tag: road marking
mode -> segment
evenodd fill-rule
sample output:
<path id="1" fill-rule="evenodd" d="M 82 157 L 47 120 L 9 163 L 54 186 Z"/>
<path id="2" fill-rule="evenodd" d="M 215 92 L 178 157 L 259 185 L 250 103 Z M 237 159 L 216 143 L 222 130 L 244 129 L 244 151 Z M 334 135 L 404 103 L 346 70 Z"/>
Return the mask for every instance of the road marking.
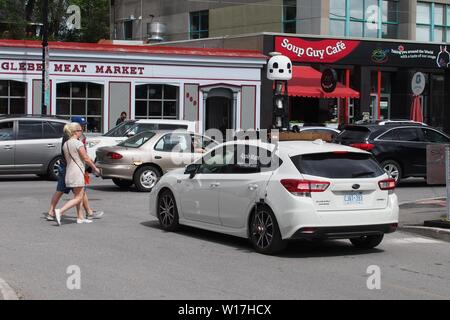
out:
<path id="1" fill-rule="evenodd" d="M 439 244 L 443 242 L 441 241 L 427 238 L 415 237 L 409 237 L 411 238 L 408 238 L 392 239 L 388 241 L 395 244 Z"/>
<path id="2" fill-rule="evenodd" d="M 12 288 L 2 279 L 0 277 L 0 293 L 4 300 L 19 300 L 18 296 L 16 294 Z"/>

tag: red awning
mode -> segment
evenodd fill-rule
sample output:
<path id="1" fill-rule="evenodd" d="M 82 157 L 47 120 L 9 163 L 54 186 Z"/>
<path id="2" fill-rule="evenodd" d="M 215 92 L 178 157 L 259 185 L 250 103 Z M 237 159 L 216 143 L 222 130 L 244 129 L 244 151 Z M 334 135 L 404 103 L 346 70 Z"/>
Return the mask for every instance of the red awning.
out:
<path id="1" fill-rule="evenodd" d="M 321 87 L 321 80 L 322 74 L 311 67 L 305 66 L 293 66 L 293 77 L 288 84 L 289 96 L 295 96 L 319 98 L 359 98 L 360 96 L 359 92 L 345 86 L 338 82 L 336 89 L 331 93 L 324 92 Z"/>

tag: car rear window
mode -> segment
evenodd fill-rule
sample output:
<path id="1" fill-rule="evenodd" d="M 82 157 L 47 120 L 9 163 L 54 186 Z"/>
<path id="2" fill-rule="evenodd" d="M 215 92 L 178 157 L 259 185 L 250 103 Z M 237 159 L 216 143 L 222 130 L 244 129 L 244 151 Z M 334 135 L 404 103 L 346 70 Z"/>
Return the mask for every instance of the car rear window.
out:
<path id="1" fill-rule="evenodd" d="M 128 148 L 138 148 L 140 147 L 152 138 L 156 134 L 153 132 L 142 132 L 118 144 L 118 146 L 120 146 Z"/>
<path id="2" fill-rule="evenodd" d="M 373 157 L 372 155 L 363 153 L 323 153 L 299 155 L 290 158 L 300 173 L 319 177 L 340 179 L 355 178 L 373 178 L 381 176 L 385 173 L 378 163 Z"/>
<path id="3" fill-rule="evenodd" d="M 354 127 L 352 128 L 346 128 L 341 132 L 337 138 L 338 141 L 364 141 L 368 138 L 370 134 L 370 130 L 366 128 L 362 127 Z"/>

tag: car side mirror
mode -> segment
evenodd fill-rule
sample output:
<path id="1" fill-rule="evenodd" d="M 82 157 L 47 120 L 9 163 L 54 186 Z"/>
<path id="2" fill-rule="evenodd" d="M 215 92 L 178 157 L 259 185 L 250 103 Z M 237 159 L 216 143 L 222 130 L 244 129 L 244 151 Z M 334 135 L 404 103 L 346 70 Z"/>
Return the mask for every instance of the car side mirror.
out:
<path id="1" fill-rule="evenodd" d="M 191 164 L 187 166 L 185 170 L 185 174 L 189 174 L 189 178 L 192 179 L 194 178 L 197 173 L 199 166 L 198 164 Z"/>
<path id="2" fill-rule="evenodd" d="M 127 138 L 130 138 L 136 135 L 135 134 L 134 132 L 128 132 L 126 135 Z"/>

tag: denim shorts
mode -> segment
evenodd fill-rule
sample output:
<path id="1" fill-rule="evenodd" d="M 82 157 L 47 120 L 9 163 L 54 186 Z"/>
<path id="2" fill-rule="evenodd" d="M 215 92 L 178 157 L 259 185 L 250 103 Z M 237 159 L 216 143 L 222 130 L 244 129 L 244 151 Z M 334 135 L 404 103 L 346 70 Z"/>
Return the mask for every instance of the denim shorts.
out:
<path id="1" fill-rule="evenodd" d="M 72 189 L 67 187 L 66 186 L 65 181 L 66 169 L 66 165 L 64 164 L 60 164 L 60 165 L 58 168 L 58 179 L 56 191 L 66 194 L 69 194 Z"/>

